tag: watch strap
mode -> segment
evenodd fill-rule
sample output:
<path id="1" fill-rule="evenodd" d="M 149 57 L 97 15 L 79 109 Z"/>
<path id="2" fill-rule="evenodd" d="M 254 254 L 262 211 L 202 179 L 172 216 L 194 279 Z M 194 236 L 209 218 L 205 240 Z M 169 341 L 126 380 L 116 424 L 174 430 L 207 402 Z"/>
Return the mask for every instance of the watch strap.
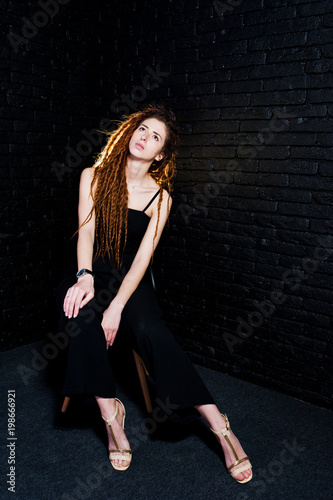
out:
<path id="1" fill-rule="evenodd" d="M 94 279 L 95 276 L 92 271 L 91 271 L 88 269 L 82 268 L 84 269 L 80 269 L 76 274 L 76 277 L 79 278 L 85 275 L 85 274 L 89 274 L 93 276 Z"/>

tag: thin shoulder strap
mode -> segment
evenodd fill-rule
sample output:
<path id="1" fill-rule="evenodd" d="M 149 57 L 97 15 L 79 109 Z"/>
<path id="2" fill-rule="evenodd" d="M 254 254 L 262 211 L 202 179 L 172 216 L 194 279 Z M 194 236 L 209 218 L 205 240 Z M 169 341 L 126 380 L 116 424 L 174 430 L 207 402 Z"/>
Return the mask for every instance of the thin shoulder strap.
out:
<path id="1" fill-rule="evenodd" d="M 157 191 L 151 199 L 146 206 L 142 211 L 145 212 L 153 202 L 158 195 L 160 191 Z"/>

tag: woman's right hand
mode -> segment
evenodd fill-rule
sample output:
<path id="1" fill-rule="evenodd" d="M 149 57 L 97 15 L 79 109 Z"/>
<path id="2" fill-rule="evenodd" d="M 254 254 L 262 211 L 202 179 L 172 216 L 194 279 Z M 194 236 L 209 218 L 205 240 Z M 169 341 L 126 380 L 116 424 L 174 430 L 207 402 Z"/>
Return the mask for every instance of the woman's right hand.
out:
<path id="1" fill-rule="evenodd" d="M 64 301 L 63 305 L 63 309 L 65 314 L 68 318 L 77 317 L 79 310 L 89 302 L 94 296 L 94 281 L 91 275 L 87 274 L 79 278 L 77 283 L 70 287 L 67 292 Z"/>

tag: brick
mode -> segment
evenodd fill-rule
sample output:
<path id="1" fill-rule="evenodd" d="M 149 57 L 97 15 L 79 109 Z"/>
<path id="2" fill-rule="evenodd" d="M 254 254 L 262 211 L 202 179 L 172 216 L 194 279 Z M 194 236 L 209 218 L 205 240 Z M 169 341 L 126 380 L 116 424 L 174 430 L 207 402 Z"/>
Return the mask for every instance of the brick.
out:
<path id="1" fill-rule="evenodd" d="M 287 216 L 281 216 L 275 217 L 270 214 L 256 214 L 256 220 L 259 226 L 275 228 L 282 229 L 290 229 L 290 227 L 293 227 L 295 231 L 306 231 L 309 227 L 309 220 L 305 218 L 291 217 Z"/>
<path id="2" fill-rule="evenodd" d="M 333 25 L 333 13 L 329 13 L 331 14 L 326 14 L 323 18 L 322 23 L 324 27 L 332 27 Z"/>
<path id="3" fill-rule="evenodd" d="M 316 118 L 306 117 L 306 119 L 301 118 L 297 118 L 297 120 L 291 120 L 290 131 L 307 132 L 330 132 L 332 129 L 332 125 L 330 120 L 326 118 L 322 119 Z"/>
<path id="4" fill-rule="evenodd" d="M 220 145 L 224 146 L 231 145 L 236 146 L 239 144 L 240 140 L 239 134 L 224 133 L 222 134 L 216 134 L 214 138 L 214 144 L 216 145 Z"/>
<path id="5" fill-rule="evenodd" d="M 239 82 L 235 83 L 235 81 L 231 82 L 225 82 L 217 83 L 216 88 L 216 93 L 226 93 L 230 94 L 237 93 L 248 93 L 260 91 L 262 88 L 262 82 L 258 80 L 250 82 L 249 81 L 243 82 Z"/>
<path id="6" fill-rule="evenodd" d="M 186 72 L 190 72 L 193 66 L 193 61 L 189 61 L 185 63 L 181 62 L 172 64 L 170 73 L 173 74 L 181 73 Z M 212 61 L 208 60 L 204 60 L 200 61 L 196 61 L 196 67 L 198 71 L 207 72 L 207 71 L 211 71 L 213 69 L 213 65 Z"/>
<path id="7" fill-rule="evenodd" d="M 242 121 L 252 119 L 256 120 L 257 119 L 268 119 L 272 118 L 272 109 L 269 107 L 247 108 L 242 107 L 236 108 L 223 108 L 221 111 L 221 115 L 223 119 L 227 119 L 234 120 L 238 119 Z"/>
<path id="8" fill-rule="evenodd" d="M 278 213 L 284 215 L 294 215 L 312 218 L 317 218 L 322 219 L 322 206 L 318 204 L 313 203 L 309 205 L 310 204 L 297 205 L 296 203 L 280 202 L 278 205 Z M 333 207 L 327 207 L 325 211 L 327 217 L 332 217 L 333 213 Z"/>
<path id="9" fill-rule="evenodd" d="M 205 95 L 214 94 L 215 90 L 215 84 L 211 83 L 206 83 L 208 84 L 202 84 L 180 85 L 174 85 L 173 90 L 173 96 L 178 97 L 180 97 L 186 95 Z"/>
<path id="10" fill-rule="evenodd" d="M 263 87 L 263 91 L 268 91 L 285 90 L 306 89 L 308 86 L 308 79 L 304 74 L 303 76 L 287 77 L 282 78 L 278 79 L 270 79 L 265 81 Z"/>
<path id="11" fill-rule="evenodd" d="M 313 200 L 317 203 L 323 205 L 333 205 L 333 193 L 314 193 L 313 196 Z"/>
<path id="12" fill-rule="evenodd" d="M 253 93 L 251 96 L 251 106 L 266 105 L 278 105 L 301 104 L 305 103 L 306 97 L 306 91 L 298 91 L 290 90 L 292 91 L 270 92 Z"/>
<path id="13" fill-rule="evenodd" d="M 330 61 L 324 60 L 326 59 L 322 59 L 318 61 L 311 61 L 306 63 L 305 67 L 305 71 L 307 74 L 314 73 L 325 73 L 329 71 L 330 71 L 331 64 Z"/>
<path id="14" fill-rule="evenodd" d="M 328 2 L 312 2 L 308 4 L 302 4 L 297 6 L 297 15 L 301 18 L 305 18 L 306 16 L 310 16 L 312 17 L 318 14 L 325 14 L 329 12 Z M 320 30 L 323 31 L 325 30 Z"/>
<path id="15" fill-rule="evenodd" d="M 300 32 L 298 33 L 287 33 L 269 36 L 262 37 L 257 40 L 254 39 L 249 41 L 249 45 L 248 49 L 251 51 L 264 50 L 262 51 L 277 49 L 283 47 L 298 47 L 306 44 L 307 38 L 307 32 Z"/>
<path id="16" fill-rule="evenodd" d="M 231 200 L 229 205 L 231 209 L 238 210 L 242 210 L 242 208 L 247 207 L 248 210 L 256 212 L 264 212 L 273 213 L 277 211 L 278 204 L 274 201 L 262 200 L 258 200 L 254 201 L 247 199 L 246 202 L 239 200 Z"/>
<path id="17" fill-rule="evenodd" d="M 216 57 L 214 63 L 214 69 L 221 69 L 230 67 L 231 65 L 236 68 L 241 67 L 247 66 L 251 68 L 251 67 L 255 67 L 264 64 L 265 60 L 265 54 L 262 52 L 248 53 L 246 57 L 243 55 L 236 55 L 232 56 L 226 55 L 220 57 Z"/>
<path id="18" fill-rule="evenodd" d="M 316 29 L 320 26 L 321 18 L 312 16 L 311 18 L 298 18 L 298 17 L 286 20 L 268 23 L 265 26 L 265 34 L 271 35 L 272 34 L 289 33 L 293 33 L 302 31 L 306 31 Z"/>
<path id="19" fill-rule="evenodd" d="M 233 197 L 237 199 L 242 198 L 258 198 L 258 191 L 260 191 L 256 188 L 254 189 L 252 185 L 237 185 L 233 184 L 231 189 L 228 184 L 225 184 L 224 189 L 225 193 L 229 198 L 233 198 Z M 244 184 L 246 184 L 245 181 Z"/>
<path id="20" fill-rule="evenodd" d="M 326 89 L 324 90 L 318 89 L 316 90 L 308 90 L 307 94 L 308 98 L 311 103 L 316 102 L 322 103 L 333 102 L 333 91 L 332 89 L 328 90 Z"/>
<path id="21" fill-rule="evenodd" d="M 333 153 L 331 148 L 309 147 L 291 147 L 290 154 L 291 158 L 300 158 L 324 160 L 333 160 Z"/>
<path id="22" fill-rule="evenodd" d="M 326 146 L 331 147 L 333 143 L 333 134 L 332 132 L 330 133 L 321 133 L 317 134 L 317 141 L 318 145 L 322 146 Z"/>
<path id="23" fill-rule="evenodd" d="M 211 9 L 209 8 L 197 8 L 190 11 L 184 11 L 177 13 L 177 14 L 173 19 L 173 24 L 176 25 L 182 25 L 185 23 L 196 23 L 200 20 L 205 19 L 209 19 L 211 16 Z"/>
<path id="24" fill-rule="evenodd" d="M 235 152 L 233 148 L 229 147 L 203 147 L 205 148 L 194 147 L 193 150 L 193 157 L 196 158 L 234 158 L 235 156 Z"/>
<path id="25" fill-rule="evenodd" d="M 326 88 L 330 89 L 332 87 L 333 81 L 333 75 L 330 73 L 325 73 L 321 74 L 313 74 L 308 76 L 308 84 L 309 88 L 313 88 L 317 87 L 321 89 Z"/>
<path id="26" fill-rule="evenodd" d="M 231 133 L 233 132 L 237 132 L 239 128 L 239 123 L 235 121 L 221 120 L 216 120 L 214 121 L 207 121 L 197 122 L 193 123 L 193 127 L 192 131 L 195 135 L 195 133 L 208 133 L 212 132 L 216 133 L 223 132 Z"/>
<path id="27" fill-rule="evenodd" d="M 247 43 L 245 39 L 240 41 L 234 42 L 220 41 L 220 43 L 212 44 L 214 45 L 209 45 L 201 46 L 199 50 L 199 58 L 210 58 L 223 55 L 224 54 L 232 55 L 237 54 L 243 54 L 247 47 Z"/>
<path id="28" fill-rule="evenodd" d="M 281 174 L 278 176 L 270 174 L 263 174 L 259 173 L 257 174 L 253 173 L 249 174 L 245 174 L 242 172 L 235 172 L 234 178 L 234 182 L 238 184 L 242 184 L 260 186 L 288 186 L 289 182 L 289 176 Z"/>
<path id="29" fill-rule="evenodd" d="M 276 188 L 266 187 L 261 187 L 258 192 L 259 194 L 259 198 L 271 200 L 282 201 L 286 201 L 298 203 L 311 203 L 311 193 L 306 191 L 293 189 L 294 190 L 283 190 L 285 189 L 277 190 Z"/>
<path id="30" fill-rule="evenodd" d="M 291 19 L 296 17 L 296 6 L 288 7 L 280 7 L 276 9 L 264 9 L 259 11 L 251 12 L 246 15 L 244 19 L 244 24 L 248 25 L 249 24 L 262 24 L 264 25 L 271 21 L 275 22 L 281 19 Z"/>
<path id="31" fill-rule="evenodd" d="M 200 98 L 200 107 L 208 108 L 212 107 L 214 108 L 218 107 L 235 106 L 235 107 L 242 106 L 248 106 L 250 102 L 250 96 L 246 94 L 218 94 L 220 95 L 207 96 Z"/>
<path id="32" fill-rule="evenodd" d="M 229 71 L 205 71 L 207 72 L 194 73 L 190 73 L 188 76 L 188 82 L 189 84 L 196 83 L 206 83 L 204 82 L 214 83 L 222 81 L 229 81 L 231 76 L 231 72 Z"/>
<path id="33" fill-rule="evenodd" d="M 248 80 L 249 74 L 249 69 L 248 67 L 246 68 L 233 68 L 231 75 L 231 80 L 234 81 L 239 81 Z"/>
<path id="34" fill-rule="evenodd" d="M 288 62 L 289 63 L 271 64 L 263 64 L 250 68 L 250 79 L 254 79 L 259 78 L 259 79 L 268 78 L 272 78 L 275 77 L 280 79 L 281 75 L 298 76 L 303 73 L 304 63 L 302 62 L 296 62 L 292 63 Z"/>
<path id="35" fill-rule="evenodd" d="M 332 164 L 329 162 L 321 162 L 319 166 L 319 174 L 323 176 L 327 176 L 332 177 L 333 175 L 333 171 Z"/>
<path id="36" fill-rule="evenodd" d="M 302 118 L 313 117 L 322 117 L 326 116 L 327 112 L 327 106 L 324 104 L 310 104 L 308 103 L 304 106 L 288 106 L 288 112 L 293 115 L 297 120 L 301 120 Z"/>
<path id="37" fill-rule="evenodd" d="M 321 51 L 319 47 L 309 47 L 298 47 L 291 50 L 290 48 L 282 49 L 270 50 L 267 54 L 267 63 L 281 63 L 293 61 L 306 60 L 308 61 L 320 59 L 321 55 Z M 312 18 L 308 20 L 312 23 Z M 276 24 L 273 25 L 276 26 Z"/>
<path id="38" fill-rule="evenodd" d="M 279 159 L 288 158 L 290 155 L 289 146 L 268 146 L 264 144 L 258 144 L 258 141 L 256 137 L 252 137 L 249 141 L 244 141 L 237 149 L 237 157 L 242 158 L 272 159 Z"/>
<path id="39" fill-rule="evenodd" d="M 287 145 L 294 146 L 292 145 L 300 146 L 304 146 L 315 145 L 317 141 L 316 138 L 316 134 L 304 132 L 305 133 L 287 133 L 279 132 L 281 133 L 272 134 L 272 140 L 270 143 L 273 145 Z"/>

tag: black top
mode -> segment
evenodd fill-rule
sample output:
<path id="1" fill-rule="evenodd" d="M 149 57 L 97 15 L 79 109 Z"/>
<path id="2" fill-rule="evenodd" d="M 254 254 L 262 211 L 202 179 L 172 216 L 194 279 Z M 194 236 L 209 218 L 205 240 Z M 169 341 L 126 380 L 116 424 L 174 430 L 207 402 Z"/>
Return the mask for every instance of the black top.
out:
<path id="1" fill-rule="evenodd" d="M 126 246 L 123 253 L 121 267 L 124 271 L 128 271 L 134 259 L 149 224 L 150 218 L 145 212 L 158 195 L 160 191 L 157 191 L 143 210 L 138 210 L 130 208 L 128 210 L 127 233 L 127 239 Z M 93 264 L 93 269 L 94 274 L 103 273 L 112 273 L 114 266 L 106 256 L 103 263 L 101 258 L 98 258 Z"/>

